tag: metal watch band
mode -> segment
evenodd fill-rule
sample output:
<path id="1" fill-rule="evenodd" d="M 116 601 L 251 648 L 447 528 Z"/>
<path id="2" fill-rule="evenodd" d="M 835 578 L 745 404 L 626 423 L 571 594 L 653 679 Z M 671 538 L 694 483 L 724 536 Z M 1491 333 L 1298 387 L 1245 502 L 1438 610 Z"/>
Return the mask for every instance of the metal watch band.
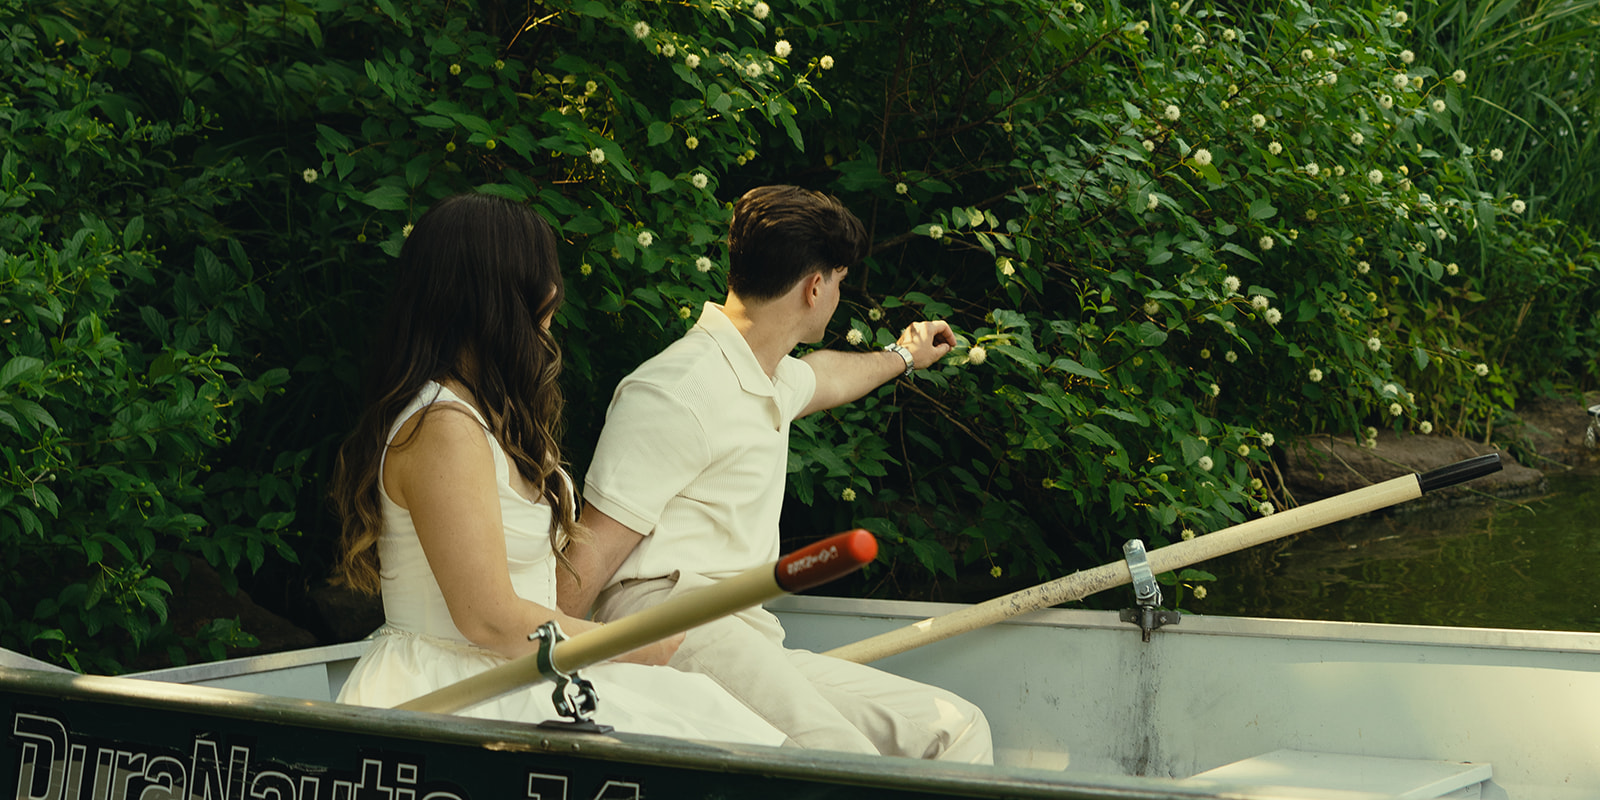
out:
<path id="1" fill-rule="evenodd" d="M 903 359 L 905 366 L 902 376 L 910 376 L 914 369 L 914 360 L 912 355 L 908 349 L 898 343 L 893 343 L 888 345 L 884 346 L 884 350 L 898 355 Z"/>

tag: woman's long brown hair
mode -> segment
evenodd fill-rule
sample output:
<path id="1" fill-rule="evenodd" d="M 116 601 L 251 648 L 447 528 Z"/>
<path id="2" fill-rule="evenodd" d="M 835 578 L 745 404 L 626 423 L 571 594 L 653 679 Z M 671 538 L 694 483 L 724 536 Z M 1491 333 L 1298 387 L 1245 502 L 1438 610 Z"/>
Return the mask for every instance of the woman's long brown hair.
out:
<path id="1" fill-rule="evenodd" d="M 342 527 L 334 582 L 372 595 L 380 590 L 377 542 L 382 531 L 381 466 L 390 427 L 427 382 L 454 379 L 467 387 L 514 468 L 552 509 L 551 542 L 558 559 L 574 517 L 574 498 L 559 471 L 559 428 L 562 400 L 557 380 L 561 366 L 560 348 L 542 324 L 561 304 L 564 294 L 553 233 L 543 218 L 524 206 L 488 194 L 463 194 L 440 201 L 417 221 L 403 245 L 388 310 L 372 349 L 367 403 L 355 429 L 340 449 L 331 483 L 331 497 Z"/>

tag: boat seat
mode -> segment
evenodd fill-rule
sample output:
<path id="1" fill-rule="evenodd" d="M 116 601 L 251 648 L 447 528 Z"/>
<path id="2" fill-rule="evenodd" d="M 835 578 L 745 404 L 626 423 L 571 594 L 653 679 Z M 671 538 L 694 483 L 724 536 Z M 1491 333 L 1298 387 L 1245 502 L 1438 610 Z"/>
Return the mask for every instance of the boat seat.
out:
<path id="1" fill-rule="evenodd" d="M 1242 784 L 1368 792 L 1410 800 L 1429 798 L 1479 798 L 1484 785 L 1492 776 L 1492 764 L 1419 760 L 1313 752 L 1283 749 L 1228 764 L 1195 775 L 1190 779 Z"/>

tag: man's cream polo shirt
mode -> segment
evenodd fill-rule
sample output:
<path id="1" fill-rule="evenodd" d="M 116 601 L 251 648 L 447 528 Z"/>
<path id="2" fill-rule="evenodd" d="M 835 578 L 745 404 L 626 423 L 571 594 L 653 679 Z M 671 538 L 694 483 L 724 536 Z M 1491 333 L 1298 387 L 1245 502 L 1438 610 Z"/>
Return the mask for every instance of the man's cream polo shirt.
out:
<path id="1" fill-rule="evenodd" d="M 722 579 L 774 560 L 779 556 L 779 523 L 787 471 L 790 424 L 812 399 L 817 381 L 807 363 L 786 355 L 772 379 L 762 369 L 744 338 L 718 304 L 707 302 L 695 326 L 686 335 L 626 377 L 616 388 L 586 481 L 585 500 L 629 529 L 647 536 L 613 576 L 611 584 L 627 579 L 664 577 L 680 570 Z"/>

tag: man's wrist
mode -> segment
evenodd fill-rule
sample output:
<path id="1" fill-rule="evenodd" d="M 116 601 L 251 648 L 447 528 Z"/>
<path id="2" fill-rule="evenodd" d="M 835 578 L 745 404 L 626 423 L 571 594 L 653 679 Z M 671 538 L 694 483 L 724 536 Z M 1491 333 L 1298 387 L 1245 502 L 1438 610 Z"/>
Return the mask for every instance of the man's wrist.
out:
<path id="1" fill-rule="evenodd" d="M 892 343 L 884 347 L 883 350 L 894 354 L 902 359 L 904 364 L 904 369 L 901 376 L 908 376 L 914 371 L 914 358 L 908 349 L 899 343 Z"/>

